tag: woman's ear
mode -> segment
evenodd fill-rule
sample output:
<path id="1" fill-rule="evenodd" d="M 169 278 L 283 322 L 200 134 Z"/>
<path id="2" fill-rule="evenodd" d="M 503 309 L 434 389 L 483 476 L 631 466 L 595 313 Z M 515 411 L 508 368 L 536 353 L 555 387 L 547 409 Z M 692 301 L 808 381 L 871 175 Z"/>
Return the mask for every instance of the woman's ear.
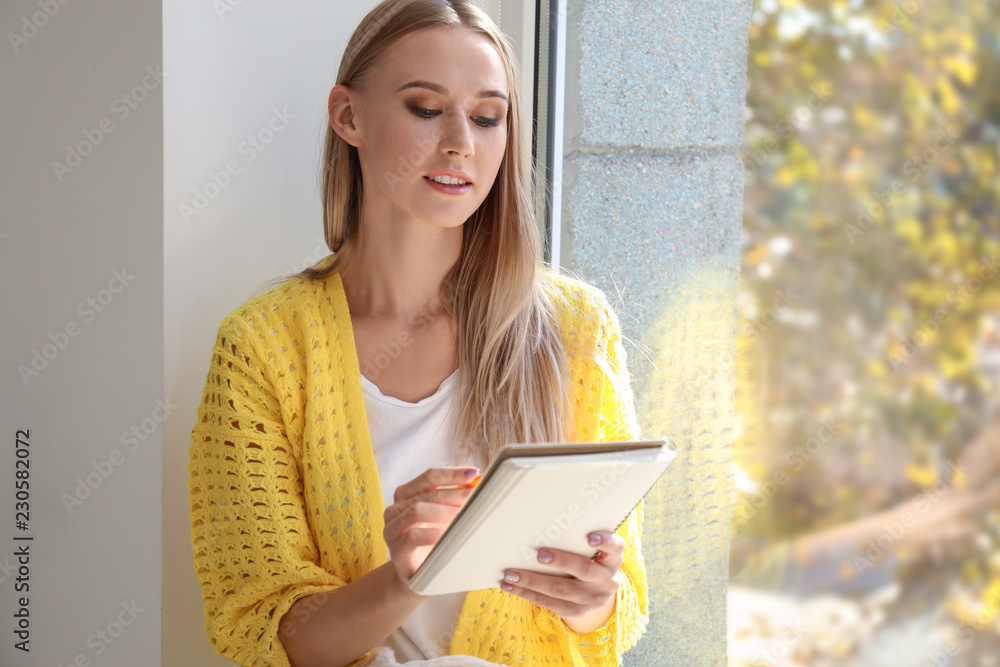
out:
<path id="1" fill-rule="evenodd" d="M 361 147 L 363 143 L 356 122 L 358 106 L 358 99 L 354 92 L 344 85 L 337 85 L 331 91 L 328 104 L 329 121 L 331 126 L 338 135 L 351 145 L 357 148 Z"/>

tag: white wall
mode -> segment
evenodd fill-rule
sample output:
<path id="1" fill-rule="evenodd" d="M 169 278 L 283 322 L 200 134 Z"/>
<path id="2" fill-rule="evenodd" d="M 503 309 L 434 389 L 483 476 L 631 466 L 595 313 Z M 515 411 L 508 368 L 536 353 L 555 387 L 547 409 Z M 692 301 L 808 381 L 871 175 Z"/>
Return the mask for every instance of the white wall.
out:
<path id="1" fill-rule="evenodd" d="M 187 452 L 220 319 L 256 292 L 264 282 L 329 254 L 323 242 L 318 177 L 326 120 L 326 104 L 346 42 L 364 14 L 377 4 L 374 0 L 347 3 L 310 0 L 293 4 L 244 2 L 220 15 L 209 2 L 189 0 L 164 5 L 164 63 L 169 76 L 164 101 L 165 172 L 164 177 L 164 391 L 179 406 L 178 417 L 165 425 L 163 471 L 163 665 L 202 666 L 232 664 L 214 653 L 203 628 L 205 618 L 192 558 L 187 487 Z M 213 180 L 212 174 L 224 173 L 228 164 L 240 172 Z"/>

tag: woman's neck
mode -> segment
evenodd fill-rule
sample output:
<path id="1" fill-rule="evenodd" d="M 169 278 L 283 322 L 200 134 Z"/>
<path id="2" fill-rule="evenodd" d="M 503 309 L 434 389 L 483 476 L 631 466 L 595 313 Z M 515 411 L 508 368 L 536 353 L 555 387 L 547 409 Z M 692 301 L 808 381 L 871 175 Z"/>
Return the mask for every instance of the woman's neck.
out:
<path id="1" fill-rule="evenodd" d="M 429 230 L 408 226 L 402 229 L 390 229 L 388 225 L 367 225 L 354 256 L 342 273 L 343 284 L 353 316 L 368 317 L 404 318 L 416 315 L 433 316 L 442 312 L 440 290 L 445 277 L 460 257 L 463 228 L 444 229 L 438 228 Z"/>

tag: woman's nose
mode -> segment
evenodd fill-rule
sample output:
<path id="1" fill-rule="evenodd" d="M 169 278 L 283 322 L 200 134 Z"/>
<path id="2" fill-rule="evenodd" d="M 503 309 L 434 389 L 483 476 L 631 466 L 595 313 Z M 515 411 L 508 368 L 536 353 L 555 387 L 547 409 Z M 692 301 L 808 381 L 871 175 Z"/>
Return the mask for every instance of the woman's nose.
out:
<path id="1" fill-rule="evenodd" d="M 441 142 L 442 150 L 449 153 L 455 153 L 465 157 L 470 157 L 474 155 L 475 149 L 470 121 L 463 113 L 451 113 L 444 123 L 444 135 Z"/>

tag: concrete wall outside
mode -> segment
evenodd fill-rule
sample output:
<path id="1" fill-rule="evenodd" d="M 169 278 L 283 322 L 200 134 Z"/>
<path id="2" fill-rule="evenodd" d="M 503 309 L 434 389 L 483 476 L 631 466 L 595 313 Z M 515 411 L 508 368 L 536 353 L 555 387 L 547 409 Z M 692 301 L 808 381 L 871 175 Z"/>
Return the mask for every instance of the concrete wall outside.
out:
<path id="1" fill-rule="evenodd" d="M 567 16 L 567 73 L 564 178 L 556 193 L 562 197 L 562 265 L 604 289 L 617 311 L 626 337 L 633 388 L 644 437 L 667 435 L 679 451 L 679 457 L 647 498 L 642 546 L 651 590 L 650 626 L 638 646 L 626 655 L 625 665 L 724 665 L 726 661 L 726 596 L 728 577 L 732 426 L 734 411 L 734 359 L 743 193 L 742 164 L 738 152 L 744 129 L 747 35 L 752 4 L 693 0 L 675 4 L 656 0 L 569 0 Z"/>

